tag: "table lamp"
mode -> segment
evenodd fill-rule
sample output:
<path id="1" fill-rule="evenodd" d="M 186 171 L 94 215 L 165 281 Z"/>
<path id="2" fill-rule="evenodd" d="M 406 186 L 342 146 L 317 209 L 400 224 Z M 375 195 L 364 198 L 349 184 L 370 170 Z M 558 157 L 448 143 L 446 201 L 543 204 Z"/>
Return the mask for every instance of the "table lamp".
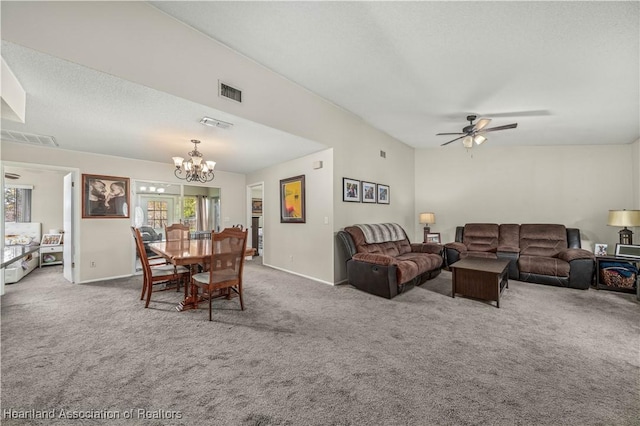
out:
<path id="1" fill-rule="evenodd" d="M 626 227 L 640 226 L 640 210 L 609 210 L 607 225 L 614 226 L 623 227 L 623 229 L 619 231 L 620 239 L 620 244 L 631 245 L 633 232 Z"/>
<path id="2" fill-rule="evenodd" d="M 431 212 L 424 212 L 419 214 L 419 223 L 424 224 L 425 224 L 424 229 L 424 242 L 427 242 L 427 235 L 430 231 L 430 227 L 427 225 L 434 224 L 435 224 L 435 214 Z"/>

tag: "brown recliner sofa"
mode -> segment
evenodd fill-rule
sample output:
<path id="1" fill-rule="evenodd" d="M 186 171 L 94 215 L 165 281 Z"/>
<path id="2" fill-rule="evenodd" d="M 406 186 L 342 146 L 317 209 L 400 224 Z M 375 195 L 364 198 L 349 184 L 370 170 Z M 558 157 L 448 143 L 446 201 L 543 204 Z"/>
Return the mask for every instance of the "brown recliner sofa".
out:
<path id="1" fill-rule="evenodd" d="M 346 261 L 348 282 L 359 289 L 372 294 L 390 299 L 402 292 L 411 285 L 419 285 L 439 274 L 443 265 L 443 248 L 440 244 L 432 243 L 411 243 L 403 229 L 398 224 L 369 224 L 345 227 L 343 231 L 338 231 L 338 237 L 344 246 L 347 257 Z"/>
<path id="2" fill-rule="evenodd" d="M 446 267 L 467 256 L 476 257 L 510 259 L 509 278 L 523 281 L 582 289 L 588 289 L 592 283 L 595 258 L 592 252 L 582 249 L 579 229 L 566 227 L 558 224 L 506 224 L 472 223 L 456 229 L 455 242 L 445 244 Z"/>

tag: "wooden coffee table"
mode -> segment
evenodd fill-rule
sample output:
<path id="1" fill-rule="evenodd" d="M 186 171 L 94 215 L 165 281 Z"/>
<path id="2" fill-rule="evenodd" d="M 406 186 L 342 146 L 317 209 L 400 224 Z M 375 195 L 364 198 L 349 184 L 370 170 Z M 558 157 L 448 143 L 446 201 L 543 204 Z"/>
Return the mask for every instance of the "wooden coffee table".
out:
<path id="1" fill-rule="evenodd" d="M 511 260 L 505 259 L 465 258 L 451 265 L 452 275 L 452 298 L 457 293 L 461 295 L 488 301 L 495 301 L 499 309 L 500 300 L 500 296 L 505 287 L 508 288 L 508 267 Z"/>

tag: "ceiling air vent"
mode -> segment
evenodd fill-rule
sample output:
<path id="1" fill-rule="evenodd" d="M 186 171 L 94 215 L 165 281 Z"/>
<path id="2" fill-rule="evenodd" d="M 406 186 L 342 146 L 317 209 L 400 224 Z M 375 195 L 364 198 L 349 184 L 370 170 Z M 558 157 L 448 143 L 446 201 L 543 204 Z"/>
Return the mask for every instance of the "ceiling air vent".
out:
<path id="1" fill-rule="evenodd" d="M 40 135 L 8 130 L 2 130 L 0 133 L 2 140 L 10 142 L 24 143 L 34 145 L 46 146 L 53 147 L 57 147 L 59 146 L 55 140 L 55 138 L 51 136 Z"/>
<path id="2" fill-rule="evenodd" d="M 242 103 L 242 92 L 241 90 L 228 85 L 222 82 L 219 82 L 219 96 L 238 102 L 238 103 Z"/>

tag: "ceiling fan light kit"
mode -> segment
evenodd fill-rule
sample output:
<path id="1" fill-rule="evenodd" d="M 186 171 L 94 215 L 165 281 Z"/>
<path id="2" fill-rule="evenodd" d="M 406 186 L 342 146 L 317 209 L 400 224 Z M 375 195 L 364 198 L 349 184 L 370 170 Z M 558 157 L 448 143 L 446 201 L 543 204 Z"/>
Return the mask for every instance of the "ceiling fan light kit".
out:
<path id="1" fill-rule="evenodd" d="M 470 124 L 464 127 L 461 133 L 439 133 L 436 135 L 461 135 L 458 137 L 440 145 L 444 146 L 456 141 L 462 139 L 462 143 L 465 148 L 472 148 L 474 142 L 479 146 L 488 139 L 482 134 L 486 132 L 510 129 L 517 127 L 517 123 L 489 128 L 485 128 L 491 121 L 491 119 L 485 118 L 481 118 L 478 122 L 473 124 L 477 117 L 476 115 L 470 115 L 466 117 Z"/>
<path id="2" fill-rule="evenodd" d="M 474 138 L 474 142 L 478 145 L 480 145 L 486 141 L 488 139 L 482 135 L 476 135 Z"/>

